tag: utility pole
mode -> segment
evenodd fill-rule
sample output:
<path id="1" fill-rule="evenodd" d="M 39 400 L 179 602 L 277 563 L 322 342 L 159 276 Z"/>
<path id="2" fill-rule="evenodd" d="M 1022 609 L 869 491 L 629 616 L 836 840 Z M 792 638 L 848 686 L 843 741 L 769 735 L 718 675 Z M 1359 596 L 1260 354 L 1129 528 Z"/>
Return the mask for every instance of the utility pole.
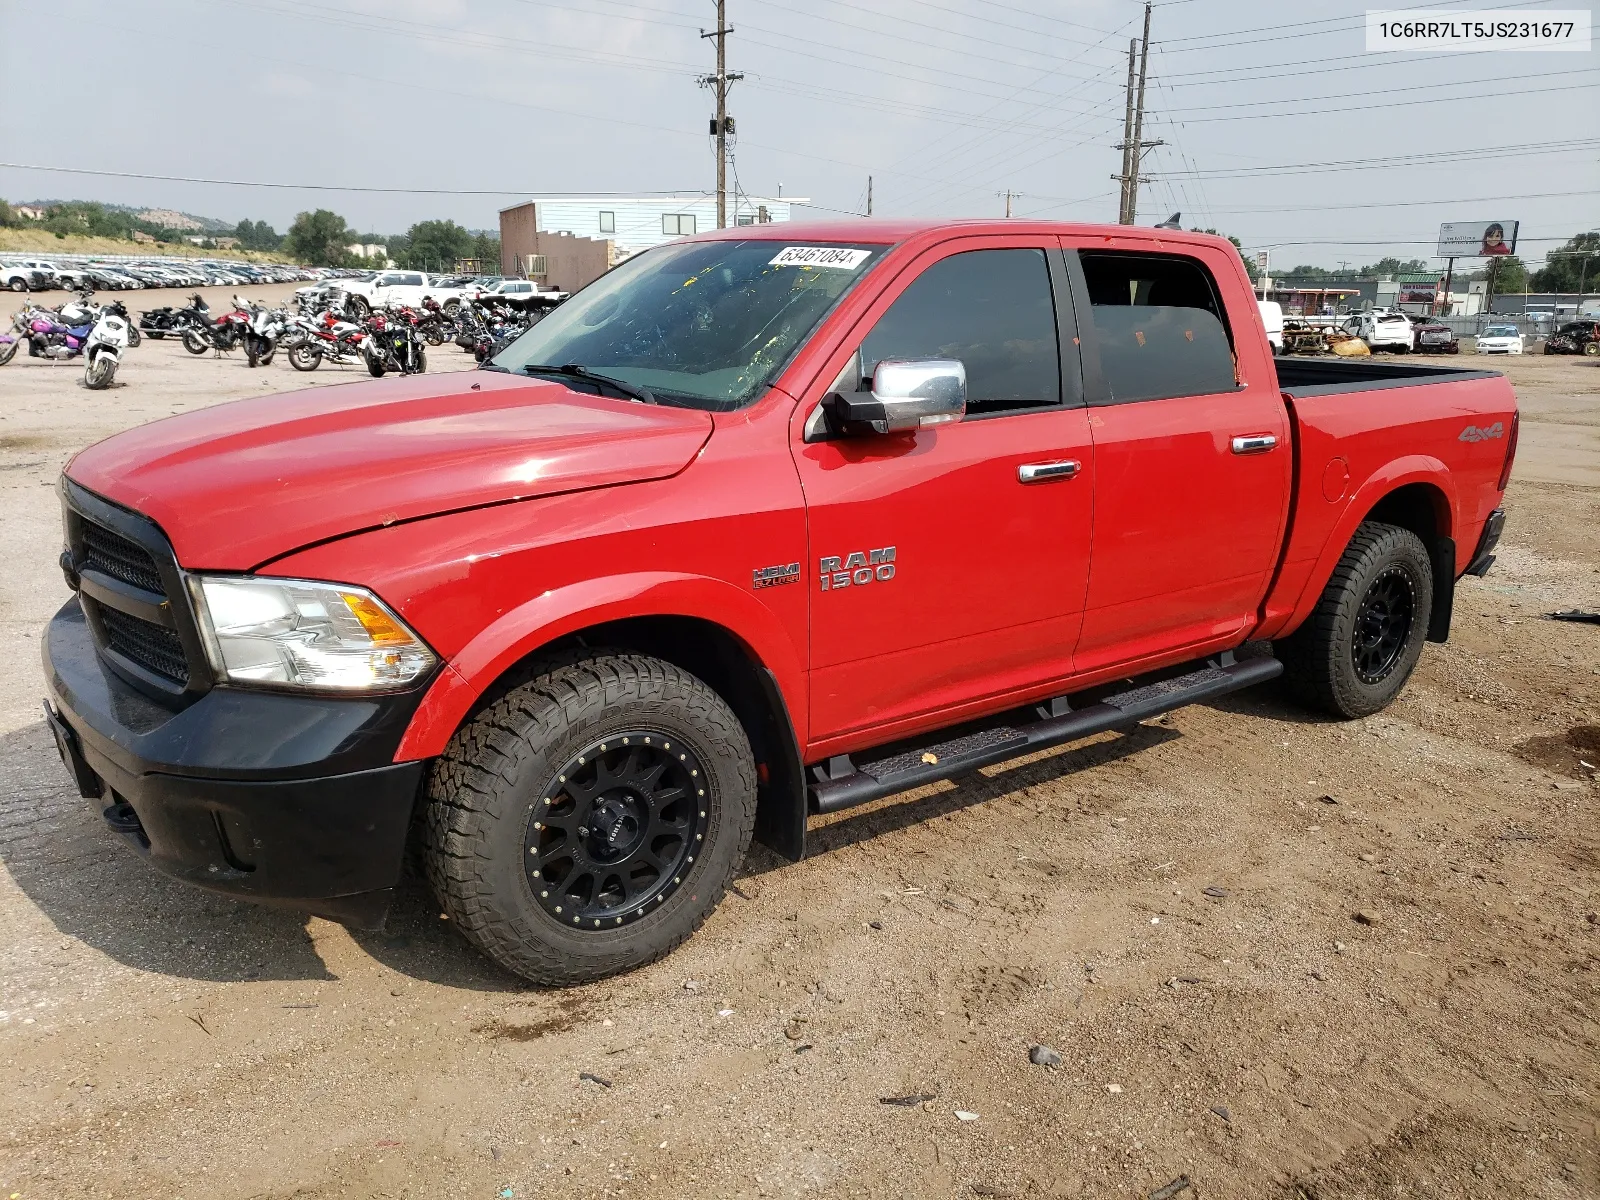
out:
<path id="1" fill-rule="evenodd" d="M 1130 40 L 1126 107 L 1123 142 L 1118 148 L 1123 149 L 1123 169 L 1121 175 L 1112 177 L 1121 181 L 1120 224 L 1133 224 L 1137 215 L 1139 174 L 1145 149 L 1165 144 L 1161 139 L 1144 141 L 1142 136 L 1152 5 L 1151 0 L 1146 0 L 1142 39 Z M 1135 74 L 1135 48 L 1138 52 L 1137 80 Z"/>
<path id="2" fill-rule="evenodd" d="M 1128 70 L 1123 141 L 1120 147 L 1123 152 L 1122 170 L 1118 178 L 1121 182 L 1118 218 L 1118 224 L 1130 224 L 1128 192 L 1130 179 L 1133 173 L 1131 168 L 1133 140 L 1133 111 L 1137 39 L 1130 39 L 1128 54 Z"/>
<path id="3" fill-rule="evenodd" d="M 867 182 L 866 207 L 866 215 L 870 218 L 873 214 L 873 177 L 869 174 Z"/>
<path id="4" fill-rule="evenodd" d="M 1009 220 L 1012 216 L 1012 192 L 1009 188 L 1005 194 L 1005 218 Z"/>
<path id="5" fill-rule="evenodd" d="M 713 87 L 716 99 L 716 116 L 712 118 L 710 131 L 716 139 L 717 169 L 716 175 L 717 225 L 718 229 L 727 227 L 727 194 L 726 190 L 727 136 L 734 131 L 734 121 L 727 113 L 727 96 L 730 83 L 744 78 L 742 73 L 728 73 L 726 69 L 726 37 L 734 31 L 726 25 L 725 0 L 716 0 L 717 14 L 717 27 L 715 31 L 701 31 L 702 39 L 716 38 L 716 71 L 714 75 L 701 76 L 698 81 L 703 86 Z"/>

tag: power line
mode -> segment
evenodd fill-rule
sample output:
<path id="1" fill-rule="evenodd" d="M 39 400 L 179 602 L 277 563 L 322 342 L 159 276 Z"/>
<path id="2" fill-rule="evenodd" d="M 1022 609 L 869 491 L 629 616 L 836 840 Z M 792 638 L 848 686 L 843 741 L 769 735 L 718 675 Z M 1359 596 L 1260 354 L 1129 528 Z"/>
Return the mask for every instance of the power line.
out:
<path id="1" fill-rule="evenodd" d="M 528 196 L 534 198 L 589 197 L 625 197 L 645 195 L 702 196 L 709 194 L 703 189 L 658 189 L 619 191 L 534 191 L 524 188 L 489 189 L 388 187 L 236 180 L 52 166 L 39 164 L 0 162 L 0 169 L 30 170 L 55 173 L 227 186 L 269 188 L 292 190 L 418 195 L 443 195 Z"/>

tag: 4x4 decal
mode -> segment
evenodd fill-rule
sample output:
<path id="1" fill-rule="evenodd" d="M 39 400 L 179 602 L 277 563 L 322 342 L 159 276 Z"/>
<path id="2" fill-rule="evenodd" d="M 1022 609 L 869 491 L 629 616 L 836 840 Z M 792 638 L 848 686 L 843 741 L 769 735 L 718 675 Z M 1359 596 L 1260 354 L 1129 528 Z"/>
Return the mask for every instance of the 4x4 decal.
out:
<path id="1" fill-rule="evenodd" d="M 1497 421 L 1492 426 L 1480 427 L 1469 425 L 1460 434 L 1458 440 L 1463 442 L 1474 443 L 1486 440 L 1501 438 L 1504 433 L 1503 424 Z"/>

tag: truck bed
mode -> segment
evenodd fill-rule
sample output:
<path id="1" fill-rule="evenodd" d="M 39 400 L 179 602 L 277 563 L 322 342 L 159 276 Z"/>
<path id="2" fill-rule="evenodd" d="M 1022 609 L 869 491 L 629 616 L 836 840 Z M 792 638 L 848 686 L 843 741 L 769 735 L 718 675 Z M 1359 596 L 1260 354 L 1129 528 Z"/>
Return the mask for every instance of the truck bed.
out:
<path id="1" fill-rule="evenodd" d="M 1280 389 L 1291 397 L 1307 397 L 1366 390 L 1383 389 L 1496 377 L 1499 372 L 1463 367 L 1428 366 L 1358 358 L 1312 358 L 1279 356 L 1273 359 Z"/>

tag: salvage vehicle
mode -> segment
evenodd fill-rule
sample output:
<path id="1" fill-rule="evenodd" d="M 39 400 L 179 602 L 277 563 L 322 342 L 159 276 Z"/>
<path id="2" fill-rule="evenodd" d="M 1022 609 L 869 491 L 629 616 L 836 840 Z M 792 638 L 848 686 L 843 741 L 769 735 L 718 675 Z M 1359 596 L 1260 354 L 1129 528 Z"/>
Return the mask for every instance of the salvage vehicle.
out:
<path id="1" fill-rule="evenodd" d="M 452 925 L 507 970 L 550 985 L 594 980 L 656 960 L 693 933 L 716 907 L 753 837 L 791 861 L 805 856 L 808 821 L 1281 677 L 1299 703 L 1343 719 L 1381 711 L 1405 684 L 1428 641 L 1448 637 L 1456 580 L 1492 564 L 1519 427 L 1513 389 L 1499 373 L 1362 360 L 1273 358 L 1239 253 L 1223 238 L 1177 231 L 1010 221 L 931 224 L 876 220 L 734 228 L 650 248 L 597 279 L 473 372 L 408 376 L 220 404 L 128 430 L 76 454 L 61 478 L 68 599 L 43 636 L 48 722 L 77 787 L 116 834 L 158 869 L 212 890 L 376 927 L 414 851 Z"/>
<path id="2" fill-rule="evenodd" d="M 1404 312 L 1385 310 L 1374 310 L 1354 316 L 1346 324 L 1345 328 L 1364 341 L 1371 350 L 1376 351 L 1385 349 L 1398 353 L 1408 353 L 1413 347 L 1413 335 L 1411 322 Z"/>
<path id="3" fill-rule="evenodd" d="M 1410 316 L 1413 336 L 1413 350 L 1420 353 L 1453 354 L 1459 353 L 1459 342 L 1456 334 L 1449 326 L 1429 318 L 1418 316 Z"/>
<path id="4" fill-rule="evenodd" d="M 1590 320 L 1570 323 L 1561 326 L 1544 341 L 1544 354 L 1582 354 L 1590 356 L 1600 356 L 1600 322 Z"/>
<path id="5" fill-rule="evenodd" d="M 1520 355 L 1524 352 L 1524 341 L 1523 336 L 1517 326 L 1509 324 L 1488 325 L 1475 339 L 1475 351 L 1480 354 L 1497 354 Z"/>

